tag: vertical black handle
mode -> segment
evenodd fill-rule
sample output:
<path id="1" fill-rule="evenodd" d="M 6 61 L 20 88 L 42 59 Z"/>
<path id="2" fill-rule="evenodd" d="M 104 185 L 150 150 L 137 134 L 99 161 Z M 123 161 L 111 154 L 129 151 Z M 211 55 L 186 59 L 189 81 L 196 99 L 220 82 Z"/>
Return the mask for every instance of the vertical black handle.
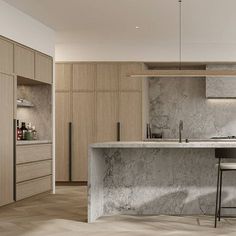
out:
<path id="1" fill-rule="evenodd" d="M 16 132 L 17 132 L 16 125 L 16 119 L 13 119 L 13 200 L 16 201 L 16 141 L 17 137 Z"/>
<path id="2" fill-rule="evenodd" d="M 117 141 L 120 141 L 120 122 L 117 122 Z"/>
<path id="3" fill-rule="evenodd" d="M 72 122 L 69 122 L 69 180 L 71 183 L 72 179 Z"/>

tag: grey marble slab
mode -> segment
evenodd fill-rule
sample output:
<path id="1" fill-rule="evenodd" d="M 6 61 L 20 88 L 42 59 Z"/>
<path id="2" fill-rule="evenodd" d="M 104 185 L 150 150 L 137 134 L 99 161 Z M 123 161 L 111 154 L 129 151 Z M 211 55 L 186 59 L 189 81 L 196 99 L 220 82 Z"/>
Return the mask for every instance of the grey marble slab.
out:
<path id="1" fill-rule="evenodd" d="M 162 132 L 164 139 L 169 138 L 178 138 L 178 129 L 179 121 L 183 119 L 184 127 L 182 135 L 183 139 L 188 138 L 188 139 L 197 138 L 207 138 L 217 136 L 232 136 L 236 135 L 236 99 L 206 99 L 206 82 L 205 78 L 149 78 L 149 95 L 150 111 L 149 109 L 150 122 L 153 133 L 158 133 Z"/>
<path id="2" fill-rule="evenodd" d="M 122 214 L 141 215 L 157 215 L 161 214 L 172 215 L 185 215 L 214 214 L 217 171 L 217 160 L 215 157 L 214 146 L 220 144 L 216 141 L 210 147 L 208 142 L 198 144 L 198 148 L 178 148 L 188 144 L 174 144 L 168 143 L 169 149 L 164 143 L 128 142 L 95 144 L 89 147 L 88 208 L 88 222 L 93 222 L 101 216 L 106 215 Z M 236 180 L 234 172 L 226 172 L 223 177 L 224 185 L 222 197 L 224 206 L 236 206 Z M 225 142 L 219 145 L 228 147 L 233 144 Z M 224 214 L 229 212 L 221 212 Z"/>
<path id="3" fill-rule="evenodd" d="M 160 141 L 162 142 L 155 141 L 157 142 L 153 141 L 148 142 L 148 141 L 127 142 L 111 142 L 97 143 L 91 144 L 92 149 L 93 148 L 236 148 L 236 141 L 231 141 L 227 140 L 229 141 L 195 141 L 187 143 L 185 142 L 180 143 L 176 141 Z"/>

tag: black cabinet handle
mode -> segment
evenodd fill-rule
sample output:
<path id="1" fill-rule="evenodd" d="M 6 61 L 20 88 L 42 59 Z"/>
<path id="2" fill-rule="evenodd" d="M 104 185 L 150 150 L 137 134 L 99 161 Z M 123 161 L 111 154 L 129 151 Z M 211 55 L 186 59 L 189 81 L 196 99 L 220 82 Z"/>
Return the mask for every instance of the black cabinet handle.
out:
<path id="1" fill-rule="evenodd" d="M 69 180 L 71 183 L 72 179 L 72 122 L 69 122 Z"/>
<path id="2" fill-rule="evenodd" d="M 117 122 L 117 141 L 120 141 L 120 122 Z"/>
<path id="3" fill-rule="evenodd" d="M 17 133 L 16 124 L 16 119 L 13 119 L 13 200 L 16 201 L 16 143 L 17 135 L 16 131 Z"/>

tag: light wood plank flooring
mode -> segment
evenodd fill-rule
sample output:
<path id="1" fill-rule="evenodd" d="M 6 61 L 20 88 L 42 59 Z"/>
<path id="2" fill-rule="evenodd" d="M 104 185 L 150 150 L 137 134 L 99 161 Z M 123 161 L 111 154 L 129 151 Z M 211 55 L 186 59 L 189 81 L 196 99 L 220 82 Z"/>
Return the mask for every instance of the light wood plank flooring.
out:
<path id="1" fill-rule="evenodd" d="M 236 219 L 230 219 L 222 220 L 217 229 L 213 229 L 213 217 L 206 216 L 192 217 L 160 216 L 148 216 L 144 217 L 138 216 L 129 216 L 121 215 L 109 217 L 103 217 L 95 223 L 89 224 L 86 223 L 87 216 L 86 211 L 86 206 L 87 202 L 86 195 L 86 187 L 71 186 L 69 187 L 59 186 L 55 195 L 48 195 L 26 200 L 10 205 L 6 207 L 0 208 L 0 236 L 77 236 L 91 236 L 89 235 L 104 236 L 118 235 L 127 236 L 147 236 L 157 235 L 164 236 L 182 236 L 189 235 L 193 236 L 198 235 L 210 236 L 217 235 L 221 235 L 236 236 Z"/>

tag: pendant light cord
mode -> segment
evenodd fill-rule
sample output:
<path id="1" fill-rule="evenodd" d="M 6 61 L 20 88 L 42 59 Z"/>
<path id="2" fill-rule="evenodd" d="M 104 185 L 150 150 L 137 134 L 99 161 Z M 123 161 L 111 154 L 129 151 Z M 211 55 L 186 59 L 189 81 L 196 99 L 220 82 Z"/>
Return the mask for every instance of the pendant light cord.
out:
<path id="1" fill-rule="evenodd" d="M 183 69 L 182 68 L 182 0 L 179 0 L 179 70 Z"/>

